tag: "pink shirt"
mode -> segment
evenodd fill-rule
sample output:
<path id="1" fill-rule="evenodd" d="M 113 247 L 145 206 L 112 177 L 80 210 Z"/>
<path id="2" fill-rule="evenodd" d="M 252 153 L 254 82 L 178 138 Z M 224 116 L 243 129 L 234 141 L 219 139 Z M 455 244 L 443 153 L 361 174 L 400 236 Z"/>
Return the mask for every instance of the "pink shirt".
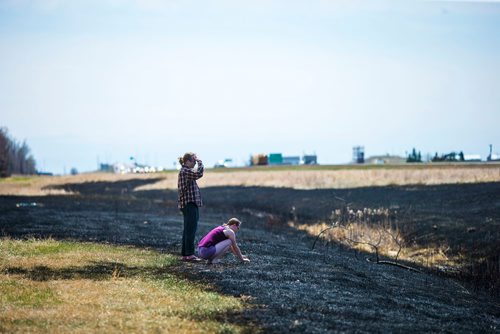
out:
<path id="1" fill-rule="evenodd" d="M 228 239 L 226 235 L 224 234 L 225 226 L 218 226 L 210 231 L 203 239 L 199 242 L 198 247 L 209 247 L 214 246 L 218 243 L 227 239 Z"/>

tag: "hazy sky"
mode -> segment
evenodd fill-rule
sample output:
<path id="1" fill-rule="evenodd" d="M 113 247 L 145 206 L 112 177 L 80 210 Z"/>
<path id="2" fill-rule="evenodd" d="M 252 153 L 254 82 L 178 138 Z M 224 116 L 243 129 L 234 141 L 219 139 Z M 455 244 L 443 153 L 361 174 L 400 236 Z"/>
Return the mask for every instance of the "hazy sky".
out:
<path id="1" fill-rule="evenodd" d="M 495 1 L 281 1 L 28 0 L 0 0 L 0 126 L 6 126 L 14 138 L 27 141 L 40 169 L 61 174 L 74 166 L 80 171 L 95 170 L 98 162 L 126 162 L 132 155 L 140 162 L 171 167 L 175 159 L 186 151 L 195 151 L 210 167 L 219 159 L 230 158 L 242 165 L 251 154 L 280 152 L 286 155 L 317 154 L 320 163 L 343 163 L 351 161 L 353 145 L 364 145 L 366 156 L 386 154 L 403 155 L 415 147 L 424 154 L 457 150 L 486 157 L 490 143 L 500 152 L 500 3 Z"/>

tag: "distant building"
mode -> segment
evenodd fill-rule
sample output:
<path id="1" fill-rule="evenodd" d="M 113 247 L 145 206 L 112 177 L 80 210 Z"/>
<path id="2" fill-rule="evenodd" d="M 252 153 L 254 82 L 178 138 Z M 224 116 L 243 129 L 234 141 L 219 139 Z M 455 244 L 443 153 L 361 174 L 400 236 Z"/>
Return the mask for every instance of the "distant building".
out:
<path id="1" fill-rule="evenodd" d="M 251 156 L 251 161 L 250 161 L 252 166 L 257 165 L 267 165 L 268 163 L 268 156 L 265 154 L 257 154 Z"/>
<path id="2" fill-rule="evenodd" d="M 304 155 L 302 161 L 303 159 L 303 164 L 308 165 L 314 165 L 318 164 L 317 161 L 317 155 L 313 154 L 315 155 Z"/>
<path id="3" fill-rule="evenodd" d="M 487 161 L 500 161 L 500 154 L 498 154 L 494 153 L 490 155 L 490 159 Z"/>
<path id="4" fill-rule="evenodd" d="M 309 165 L 317 165 L 317 155 L 303 155 L 303 157 L 297 156 L 283 156 L 282 153 L 272 153 L 268 155 L 262 154 L 252 155 L 250 161 L 250 166 L 263 165 L 298 165 L 302 164 Z"/>
<path id="5" fill-rule="evenodd" d="M 301 156 L 283 156 L 282 160 L 282 164 L 285 165 L 299 165 L 301 160 L 300 157 Z"/>
<path id="6" fill-rule="evenodd" d="M 283 155 L 280 153 L 270 153 L 268 157 L 268 164 L 271 165 L 281 165 L 283 162 Z"/>
<path id="7" fill-rule="evenodd" d="M 114 173 L 119 174 L 123 174 L 132 173 L 135 167 L 135 165 L 128 164 L 122 163 L 116 163 L 114 164 L 113 165 L 113 169 Z"/>
<path id="8" fill-rule="evenodd" d="M 353 149 L 353 162 L 361 164 L 365 162 L 364 157 L 364 146 L 354 146 Z"/>
<path id="9" fill-rule="evenodd" d="M 489 148 L 489 154 L 486 160 L 489 161 L 500 161 L 500 155 L 497 153 L 493 153 L 492 145 L 490 143 Z"/>
<path id="10" fill-rule="evenodd" d="M 115 163 L 111 165 L 109 164 L 100 164 L 100 172 L 110 172 L 118 174 L 139 173 L 153 173 L 160 172 L 165 170 L 165 168 L 146 165 L 137 164 L 135 161 L 131 163 Z"/>
<path id="11" fill-rule="evenodd" d="M 102 172 L 114 172 L 114 168 L 113 165 L 105 163 L 101 163 L 99 167 L 99 171 Z"/>
<path id="12" fill-rule="evenodd" d="M 214 168 L 223 168 L 234 167 L 233 160 L 228 158 L 227 158 L 223 160 L 218 160 L 216 164 L 215 163 Z"/>
<path id="13" fill-rule="evenodd" d="M 403 158 L 405 157 L 395 156 L 391 155 L 387 154 L 388 155 L 372 156 L 369 157 L 364 161 L 368 164 L 401 164 L 406 163 L 407 159 Z"/>
<path id="14" fill-rule="evenodd" d="M 481 156 L 478 154 L 465 154 L 464 157 L 464 161 L 475 162 L 480 162 L 481 160 Z"/>
<path id="15" fill-rule="evenodd" d="M 493 153 L 492 155 L 491 153 L 490 160 L 487 161 L 500 161 L 500 154 L 497 154 Z"/>

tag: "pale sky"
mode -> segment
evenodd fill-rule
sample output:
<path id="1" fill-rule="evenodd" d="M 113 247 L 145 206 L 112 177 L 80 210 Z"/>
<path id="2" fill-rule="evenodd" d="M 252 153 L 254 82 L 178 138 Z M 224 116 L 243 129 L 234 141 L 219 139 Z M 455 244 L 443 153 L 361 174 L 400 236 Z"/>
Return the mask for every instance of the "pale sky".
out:
<path id="1" fill-rule="evenodd" d="M 351 162 L 353 146 L 364 145 L 366 156 L 389 154 L 404 155 L 414 147 L 426 154 L 462 151 L 466 154 L 480 154 L 484 160 L 492 143 L 495 152 L 500 152 L 500 3 L 496 1 L 266 1 L 12 0 L 0 0 L 0 125 L 8 128 L 12 137 L 27 141 L 40 169 L 56 173 L 68 172 L 73 166 L 82 172 L 97 169 L 97 162 L 127 162 L 132 155 L 140 162 L 172 168 L 177 157 L 187 151 L 195 151 L 210 168 L 218 159 L 231 158 L 239 164 L 246 162 L 252 153 L 279 153 L 286 155 L 317 154 L 321 165 Z"/>

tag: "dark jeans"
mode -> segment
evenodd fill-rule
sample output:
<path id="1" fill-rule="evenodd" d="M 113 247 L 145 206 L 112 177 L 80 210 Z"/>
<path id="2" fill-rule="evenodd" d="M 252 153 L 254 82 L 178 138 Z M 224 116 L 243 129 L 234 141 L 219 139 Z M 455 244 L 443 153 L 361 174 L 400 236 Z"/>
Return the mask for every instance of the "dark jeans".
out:
<path id="1" fill-rule="evenodd" d="M 181 252 L 182 256 L 187 256 L 194 255 L 194 247 L 195 235 L 197 230 L 197 226 L 199 218 L 199 209 L 195 203 L 189 202 L 185 207 L 181 209 L 184 217 L 184 227 L 182 241 L 182 250 Z"/>

